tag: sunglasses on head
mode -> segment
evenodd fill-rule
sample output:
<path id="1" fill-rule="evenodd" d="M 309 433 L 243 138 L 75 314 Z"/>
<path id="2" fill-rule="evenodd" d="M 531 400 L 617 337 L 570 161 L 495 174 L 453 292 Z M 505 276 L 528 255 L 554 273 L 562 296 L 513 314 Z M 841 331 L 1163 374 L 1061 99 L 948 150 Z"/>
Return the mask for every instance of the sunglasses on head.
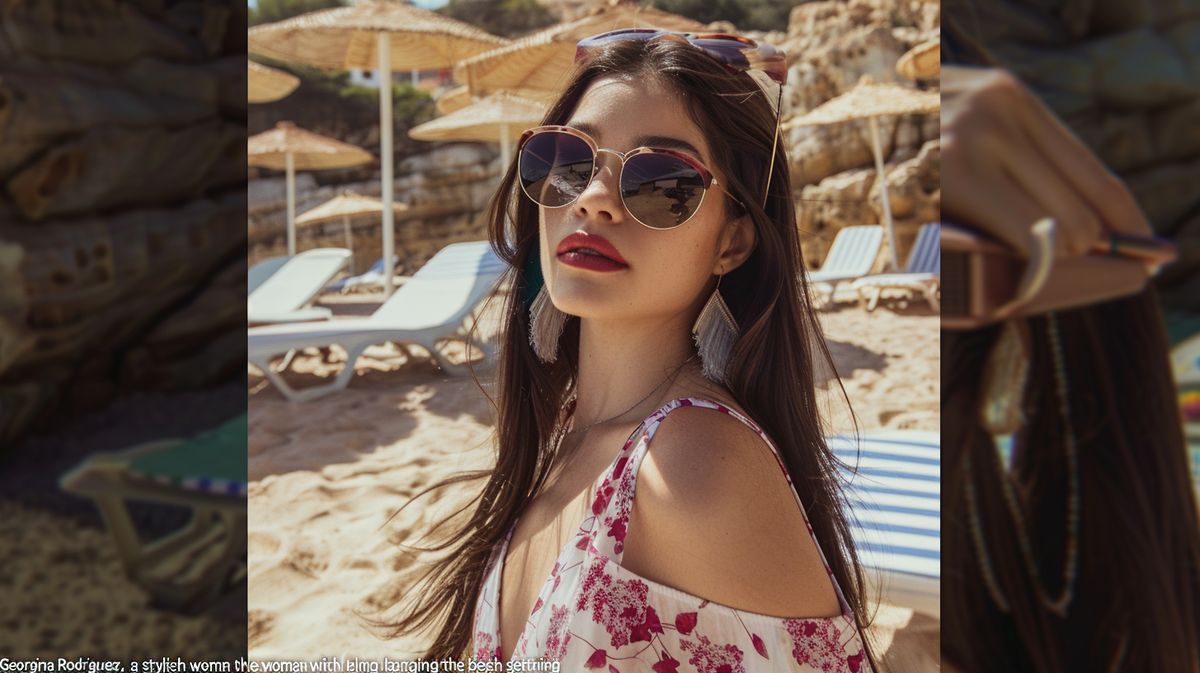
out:
<path id="1" fill-rule="evenodd" d="M 518 153 L 518 175 L 522 190 L 532 201 L 546 208 L 565 207 L 575 202 L 591 182 L 598 171 L 598 152 L 608 152 L 620 158 L 619 183 L 622 202 L 627 212 L 640 223 L 652 229 L 673 229 L 691 219 L 698 210 L 709 187 L 720 186 L 716 177 L 699 161 L 687 153 L 665 148 L 638 147 L 627 152 L 598 147 L 595 141 L 581 130 L 566 126 L 541 126 L 527 130 L 520 139 Z"/>
<path id="2" fill-rule="evenodd" d="M 771 88 L 777 89 L 775 105 L 776 128 L 771 151 L 771 160 L 763 193 L 762 206 L 766 207 L 779 133 L 783 88 L 787 78 L 786 53 L 768 44 L 760 44 L 746 37 L 721 33 L 701 33 L 677 32 L 651 28 L 630 28 L 610 31 L 583 39 L 577 43 L 575 64 L 586 64 L 608 44 L 624 41 L 649 41 L 669 40 L 688 44 L 702 51 L 731 71 L 765 75 L 770 81 L 765 83 L 751 76 L 769 95 Z"/>

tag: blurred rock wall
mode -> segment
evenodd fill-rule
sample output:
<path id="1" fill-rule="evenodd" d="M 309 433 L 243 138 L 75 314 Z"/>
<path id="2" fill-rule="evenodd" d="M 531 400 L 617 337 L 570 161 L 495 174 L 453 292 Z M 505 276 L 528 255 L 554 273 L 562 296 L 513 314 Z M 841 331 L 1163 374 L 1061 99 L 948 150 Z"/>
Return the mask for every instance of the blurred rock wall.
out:
<path id="1" fill-rule="evenodd" d="M 196 2 L 161 0 L 71 2 L 67 0 L 4 3 L 0 8 L 0 445 L 30 426 L 101 408 L 124 391 L 197 388 L 230 379 L 244 366 L 245 210 L 245 5 L 237 0 Z"/>
<path id="2" fill-rule="evenodd" d="M 960 20 L 947 26 L 961 42 L 983 44 L 996 62 L 1018 75 L 1129 186 L 1158 234 L 1172 238 L 1180 247 L 1180 259 L 1158 278 L 1167 305 L 1200 312 L 1200 9 L 1195 2 L 1128 2 L 1117 0 L 1070 0 L 1052 5 L 1007 0 L 985 3 L 946 0 L 947 14 Z"/>

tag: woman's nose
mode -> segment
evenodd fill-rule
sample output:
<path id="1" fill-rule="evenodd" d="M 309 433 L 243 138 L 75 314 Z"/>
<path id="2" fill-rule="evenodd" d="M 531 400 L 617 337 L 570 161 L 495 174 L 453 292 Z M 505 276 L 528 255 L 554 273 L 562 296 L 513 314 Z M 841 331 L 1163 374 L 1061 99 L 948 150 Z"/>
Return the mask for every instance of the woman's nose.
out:
<path id="1" fill-rule="evenodd" d="M 576 215 L 582 218 L 598 218 L 604 221 L 622 220 L 624 212 L 619 189 L 619 174 L 621 167 L 621 158 L 612 152 L 601 151 L 596 154 L 596 171 L 589 183 L 572 206 Z"/>

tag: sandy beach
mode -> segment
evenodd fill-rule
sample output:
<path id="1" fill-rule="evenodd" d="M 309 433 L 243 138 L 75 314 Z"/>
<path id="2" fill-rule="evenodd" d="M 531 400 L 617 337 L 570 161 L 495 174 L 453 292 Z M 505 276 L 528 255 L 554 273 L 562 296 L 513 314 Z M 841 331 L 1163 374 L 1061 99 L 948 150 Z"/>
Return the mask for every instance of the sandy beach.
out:
<path id="1" fill-rule="evenodd" d="M 9 448 L 0 477 L 0 592 L 0 655 L 21 659 L 48 658 L 145 659 L 170 655 L 188 660 L 228 660 L 245 655 L 246 639 L 244 624 L 246 587 L 229 593 L 200 614 L 186 615 L 155 607 L 147 590 L 125 576 L 112 535 L 105 527 L 92 500 L 64 493 L 58 486 L 59 476 L 95 452 L 120 450 L 139 443 L 167 437 L 188 437 L 238 414 L 246 403 L 237 381 L 201 391 L 139 393 L 118 400 L 103 411 L 67 420 Z M 155 538 L 176 529 L 187 521 L 188 512 L 180 507 L 134 502 L 129 505 L 132 520 L 143 538 Z"/>
<path id="2" fill-rule="evenodd" d="M 431 494 L 389 521 L 389 517 L 422 487 L 457 471 L 486 468 L 490 463 L 491 403 L 471 377 L 449 378 L 426 361 L 411 360 L 387 347 L 378 347 L 359 360 L 357 374 L 347 390 L 307 404 L 290 404 L 252 366 L 247 380 L 250 395 L 249 486 L 249 555 L 250 655 L 262 659 L 314 659 L 326 656 L 404 659 L 423 648 L 424 638 L 386 640 L 369 629 L 361 616 L 387 617 L 386 610 L 410 589 L 425 567 L 421 558 L 400 548 L 470 497 L 469 489 L 458 487 Z M 885 428 L 938 429 L 938 317 L 920 306 L 895 312 L 884 307 L 869 314 L 850 303 L 820 315 L 861 429 Z M 938 621 L 905 608 L 883 605 L 876 617 L 877 648 L 888 650 L 894 671 L 935 670 Z M 314 350 L 298 357 L 288 379 L 298 385 L 318 383 L 341 367 L 340 350 L 335 348 L 329 362 Z M 323 299 L 339 316 L 367 314 L 378 297 L 347 295 Z M 833 428 L 848 429 L 845 409 L 832 419 Z M 478 366 L 481 382 L 492 372 L 489 364 Z"/>

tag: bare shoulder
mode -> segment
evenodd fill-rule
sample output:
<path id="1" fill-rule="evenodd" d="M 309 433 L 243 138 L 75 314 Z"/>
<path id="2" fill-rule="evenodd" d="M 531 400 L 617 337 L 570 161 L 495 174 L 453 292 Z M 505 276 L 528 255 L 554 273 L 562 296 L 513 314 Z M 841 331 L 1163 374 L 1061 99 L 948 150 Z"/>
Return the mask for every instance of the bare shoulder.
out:
<path id="1" fill-rule="evenodd" d="M 623 564 L 637 574 L 715 602 L 758 613 L 784 617 L 827 617 L 841 613 L 835 591 L 794 495 L 771 449 L 757 432 L 731 415 L 709 408 L 683 407 L 672 410 L 658 428 L 640 468 Z"/>

